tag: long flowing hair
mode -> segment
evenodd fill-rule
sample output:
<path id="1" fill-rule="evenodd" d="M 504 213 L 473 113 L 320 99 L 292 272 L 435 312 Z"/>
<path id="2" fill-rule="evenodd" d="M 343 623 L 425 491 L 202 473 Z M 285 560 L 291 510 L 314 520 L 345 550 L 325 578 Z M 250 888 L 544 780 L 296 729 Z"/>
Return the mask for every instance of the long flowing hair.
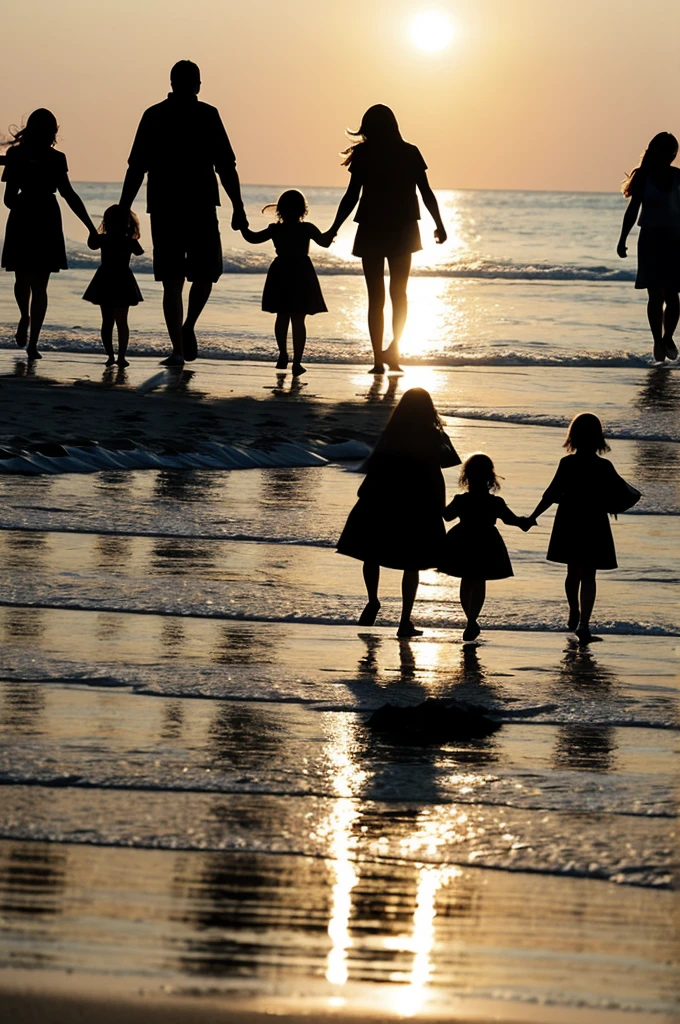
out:
<path id="1" fill-rule="evenodd" d="M 358 145 L 365 143 L 378 150 L 388 148 L 403 140 L 396 117 L 392 109 L 383 104 L 375 104 L 366 110 L 362 118 L 359 128 L 355 131 L 347 128 L 346 133 L 349 137 L 357 140 L 348 148 L 341 152 L 344 158 L 341 165 L 350 167 L 355 149 Z"/>
<path id="2" fill-rule="evenodd" d="M 28 145 L 34 148 L 50 148 L 55 145 L 59 126 L 54 114 L 46 108 L 38 108 L 30 114 L 24 127 L 14 129 L 10 127 L 11 140 L 8 145 Z"/>
<path id="3" fill-rule="evenodd" d="M 603 454 L 611 450 L 606 441 L 601 422 L 594 413 L 582 413 L 573 418 L 568 429 L 568 433 L 563 446 L 571 453 L 579 451 L 583 453 L 597 452 Z"/>
<path id="4" fill-rule="evenodd" d="M 654 170 L 667 168 L 677 156 L 678 150 L 678 141 L 675 136 L 667 132 L 661 132 L 653 137 L 645 151 L 641 155 L 639 165 L 627 174 L 621 188 L 623 194 L 627 199 L 632 196 L 636 179 Z"/>
<path id="5" fill-rule="evenodd" d="M 406 391 L 395 408 L 374 450 L 374 454 L 393 453 L 438 460 L 442 441 L 443 427 L 429 392 L 424 389 L 416 387 Z"/>

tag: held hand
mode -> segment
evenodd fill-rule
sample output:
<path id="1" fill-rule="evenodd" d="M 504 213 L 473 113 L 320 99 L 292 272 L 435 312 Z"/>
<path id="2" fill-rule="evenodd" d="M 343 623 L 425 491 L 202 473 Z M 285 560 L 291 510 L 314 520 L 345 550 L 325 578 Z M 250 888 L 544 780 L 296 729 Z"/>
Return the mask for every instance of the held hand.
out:
<path id="1" fill-rule="evenodd" d="M 435 239 L 438 244 L 443 244 L 447 239 L 447 234 L 446 230 L 442 224 L 435 229 L 434 234 Z"/>
<path id="2" fill-rule="evenodd" d="M 90 232 L 88 236 L 88 247 L 93 250 L 98 249 L 100 244 L 100 236 L 97 231 L 93 229 Z"/>
<path id="3" fill-rule="evenodd" d="M 244 208 L 242 207 L 239 209 L 234 209 L 231 221 L 231 228 L 235 231 L 240 231 L 244 228 L 248 228 L 248 220 Z"/>
<path id="4" fill-rule="evenodd" d="M 322 246 L 328 248 L 334 241 L 336 236 L 334 232 L 330 228 L 329 230 L 321 234 L 320 243 Z"/>
<path id="5" fill-rule="evenodd" d="M 520 527 L 524 533 L 529 531 L 529 530 L 537 525 L 537 521 L 530 517 L 522 517 L 522 521 Z"/>
<path id="6" fill-rule="evenodd" d="M 617 246 L 617 253 L 620 258 L 627 258 L 627 247 L 625 241 L 620 239 Z"/>

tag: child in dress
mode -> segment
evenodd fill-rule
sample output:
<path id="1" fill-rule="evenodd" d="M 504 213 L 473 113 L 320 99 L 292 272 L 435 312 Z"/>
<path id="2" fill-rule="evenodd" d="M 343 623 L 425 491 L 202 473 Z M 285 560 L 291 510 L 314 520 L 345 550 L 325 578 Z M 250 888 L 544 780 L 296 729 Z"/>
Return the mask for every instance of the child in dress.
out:
<path id="1" fill-rule="evenodd" d="M 305 316 L 327 311 L 316 273 L 308 254 L 310 239 L 326 248 L 331 244 L 332 235 L 320 231 L 315 225 L 303 221 L 309 210 L 304 195 L 296 190 L 288 190 L 281 195 L 276 204 L 270 204 L 262 210 L 276 209 L 277 221 L 261 231 L 253 231 L 246 227 L 242 229 L 243 237 L 253 245 L 272 240 L 277 254 L 268 271 L 262 298 L 262 310 L 276 314 L 275 335 L 280 355 L 275 365 L 278 370 L 286 370 L 288 365 L 287 339 L 289 324 L 292 328 L 293 356 L 292 374 L 296 377 L 306 372 L 301 362 L 306 342 Z"/>
<path id="2" fill-rule="evenodd" d="M 412 388 L 404 393 L 374 450 L 364 465 L 366 476 L 358 491 L 358 501 L 350 513 L 337 546 L 339 553 L 361 560 L 368 601 L 359 619 L 359 625 L 372 626 L 380 609 L 378 594 L 381 566 L 402 570 L 402 613 L 397 635 L 402 638 L 421 635 L 410 620 L 419 582 L 419 570 L 436 566 L 444 536 L 442 516 L 445 502 L 445 484 L 441 469 L 459 464 L 460 460 L 443 428 L 429 393 L 422 388 Z"/>
<path id="3" fill-rule="evenodd" d="M 558 504 L 546 559 L 567 564 L 565 589 L 569 607 L 568 629 L 575 632 L 583 644 L 593 640 L 589 626 L 596 595 L 596 570 L 617 568 L 616 554 L 608 514 L 625 511 L 639 500 L 640 494 L 620 477 L 610 461 L 600 457 L 600 453 L 609 452 L 599 417 L 584 412 L 572 419 L 564 445 L 570 454 L 561 459 L 556 474 L 530 518 L 533 526 L 537 517 L 554 503 Z"/>
<path id="4" fill-rule="evenodd" d="M 459 518 L 460 522 L 447 533 L 438 571 L 460 578 L 460 601 L 467 620 L 462 640 L 469 641 L 475 640 L 481 631 L 478 621 L 486 596 L 486 581 L 507 578 L 514 575 L 505 544 L 495 524 L 497 519 L 526 531 L 533 525 L 530 519 L 516 516 L 496 493 L 500 488 L 492 460 L 485 453 L 475 453 L 467 458 L 462 468 L 459 481 L 466 493 L 458 493 L 444 511 L 444 519 L 450 521 Z"/>
<path id="5" fill-rule="evenodd" d="M 101 252 L 101 263 L 82 298 L 100 306 L 102 315 L 101 338 L 107 357 L 106 366 L 111 366 L 116 362 L 121 368 L 129 365 L 126 356 L 129 337 L 128 308 L 144 300 L 129 265 L 131 255 L 142 255 L 144 251 L 139 243 L 140 229 L 139 221 L 135 213 L 123 211 L 117 204 L 106 209 L 95 241 Z M 118 333 L 118 359 L 114 358 L 113 343 L 113 332 L 114 322 Z"/>

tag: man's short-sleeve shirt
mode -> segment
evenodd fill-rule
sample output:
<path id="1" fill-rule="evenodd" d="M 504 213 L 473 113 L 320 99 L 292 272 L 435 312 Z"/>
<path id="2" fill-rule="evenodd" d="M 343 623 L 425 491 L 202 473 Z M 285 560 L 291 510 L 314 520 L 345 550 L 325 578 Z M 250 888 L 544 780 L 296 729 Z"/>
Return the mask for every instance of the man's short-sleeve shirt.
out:
<path id="1" fill-rule="evenodd" d="M 178 97 L 171 93 L 167 99 L 147 109 L 142 116 L 128 160 L 129 166 L 147 173 L 147 210 L 151 213 L 167 210 L 213 208 L 220 205 L 219 190 L 215 172 L 223 173 L 233 170 L 236 161 L 233 150 L 217 109 L 192 97 Z"/>

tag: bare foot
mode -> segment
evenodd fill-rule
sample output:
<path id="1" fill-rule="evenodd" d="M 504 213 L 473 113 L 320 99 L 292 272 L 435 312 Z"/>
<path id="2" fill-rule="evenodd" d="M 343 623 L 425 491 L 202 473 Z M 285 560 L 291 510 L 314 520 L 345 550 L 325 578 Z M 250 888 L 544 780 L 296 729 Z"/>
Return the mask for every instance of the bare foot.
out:
<path id="1" fill-rule="evenodd" d="M 580 618 L 580 613 L 578 608 L 570 608 L 567 625 L 569 631 L 575 631 L 578 626 Z"/>
<path id="2" fill-rule="evenodd" d="M 299 376 L 307 372 L 305 368 L 299 363 L 293 363 L 292 370 L 292 376 Z"/>
<path id="3" fill-rule="evenodd" d="M 399 354 L 392 343 L 382 354 L 382 358 L 387 365 L 389 371 L 396 372 L 403 372 L 403 370 L 399 363 Z"/>
<path id="4" fill-rule="evenodd" d="M 18 324 L 15 336 L 15 341 L 18 348 L 22 348 L 26 347 L 30 321 L 28 317 L 22 317 Z"/>
<path id="5" fill-rule="evenodd" d="M 410 620 L 408 622 L 400 624 L 397 633 L 397 638 L 409 638 L 423 635 L 423 630 L 418 630 Z"/>
<path id="6" fill-rule="evenodd" d="M 194 361 L 197 357 L 197 341 L 194 329 L 186 325 L 182 325 L 182 337 L 184 357 L 185 361 Z"/>
<path id="7" fill-rule="evenodd" d="M 463 633 L 463 641 L 473 641 L 479 636 L 481 629 L 477 622 L 468 622 L 468 623 Z"/>
<path id="8" fill-rule="evenodd" d="M 378 613 L 381 606 L 380 601 L 376 600 L 377 601 L 369 601 L 362 612 L 358 622 L 359 626 L 372 626 L 375 622 Z"/>
<path id="9" fill-rule="evenodd" d="M 375 363 L 372 368 L 368 372 L 371 374 L 379 374 L 381 375 L 385 373 L 385 368 L 382 363 Z"/>
<path id="10" fill-rule="evenodd" d="M 109 367 L 114 365 L 115 363 L 115 359 L 113 355 L 111 355 L 113 354 L 109 355 L 105 363 L 105 366 Z"/>
<path id="11" fill-rule="evenodd" d="M 678 357 L 678 350 L 673 338 L 665 338 L 663 341 L 665 352 L 666 357 L 670 360 L 676 360 Z"/>
<path id="12" fill-rule="evenodd" d="M 288 358 L 287 354 L 281 354 L 276 362 L 275 367 L 278 370 L 286 370 L 288 366 Z"/>
<path id="13" fill-rule="evenodd" d="M 166 358 L 160 361 L 160 365 L 171 367 L 180 367 L 184 365 L 184 359 L 182 356 L 173 354 Z"/>
<path id="14" fill-rule="evenodd" d="M 119 357 L 116 361 L 118 366 L 122 368 L 128 367 L 129 366 L 129 362 L 123 357 Z"/>
<path id="15" fill-rule="evenodd" d="M 664 363 L 666 356 L 666 351 L 664 342 L 654 343 L 653 354 L 653 358 L 656 363 Z"/>
<path id="16" fill-rule="evenodd" d="M 41 354 L 37 349 L 37 347 L 33 346 L 29 346 L 27 349 L 27 358 L 30 360 L 35 360 L 43 358 Z"/>

